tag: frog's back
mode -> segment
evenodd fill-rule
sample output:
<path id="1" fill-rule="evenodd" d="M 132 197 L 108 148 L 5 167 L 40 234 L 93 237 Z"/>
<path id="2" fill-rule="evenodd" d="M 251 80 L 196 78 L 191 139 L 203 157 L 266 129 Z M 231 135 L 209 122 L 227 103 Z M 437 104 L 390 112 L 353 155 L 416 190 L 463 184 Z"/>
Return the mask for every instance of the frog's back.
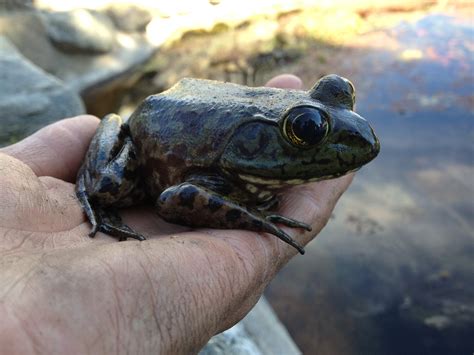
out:
<path id="1" fill-rule="evenodd" d="M 299 100 L 308 100 L 308 94 L 303 91 L 261 87 L 249 87 L 232 83 L 227 83 L 209 80 L 185 78 L 168 90 L 160 94 L 151 96 L 148 100 L 155 101 L 155 107 L 162 106 L 171 115 L 177 115 L 174 119 L 183 120 L 188 120 L 197 118 L 201 121 L 211 122 L 215 131 L 228 131 L 235 123 L 240 124 L 244 120 L 249 119 L 256 114 L 261 114 L 268 118 L 278 118 L 285 109 Z M 190 117 L 181 117 L 181 113 L 186 113 Z M 219 122 L 219 126 L 213 126 L 215 122 Z"/>
<path id="2" fill-rule="evenodd" d="M 239 85 L 199 79 L 183 79 L 170 89 L 162 93 L 148 97 L 135 112 L 129 120 L 132 137 L 144 164 L 152 170 L 159 166 L 165 165 L 171 170 L 169 178 L 165 180 L 163 170 L 160 174 L 163 185 L 173 184 L 185 170 L 212 167 L 219 157 L 237 126 L 259 114 L 269 118 L 277 119 L 295 101 L 306 99 L 305 92 L 268 88 L 251 88 Z"/>
<path id="3" fill-rule="evenodd" d="M 232 83 L 221 82 L 211 80 L 184 78 L 169 90 L 161 94 L 179 101 L 191 101 L 195 103 L 211 106 L 218 106 L 229 111 L 231 107 L 242 110 L 256 113 L 266 113 L 261 111 L 267 109 L 270 111 L 268 116 L 273 116 L 271 111 L 282 109 L 286 109 L 287 102 L 293 102 L 299 97 L 306 98 L 305 92 L 293 90 L 287 90 L 265 87 L 249 87 Z"/>

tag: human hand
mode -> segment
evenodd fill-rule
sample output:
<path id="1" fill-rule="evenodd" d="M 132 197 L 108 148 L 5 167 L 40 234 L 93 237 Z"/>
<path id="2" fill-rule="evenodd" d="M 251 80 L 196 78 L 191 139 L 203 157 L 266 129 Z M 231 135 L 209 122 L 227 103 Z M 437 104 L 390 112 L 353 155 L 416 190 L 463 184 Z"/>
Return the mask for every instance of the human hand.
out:
<path id="1" fill-rule="evenodd" d="M 104 353 L 119 352 L 142 353 L 195 353 L 215 334 L 235 324 L 252 308 L 269 282 L 297 251 L 272 235 L 247 231 L 229 230 L 192 229 L 163 222 L 149 207 L 124 209 L 122 215 L 126 223 L 150 238 L 142 243 L 134 240 L 122 242 L 99 232 L 94 239 L 88 237 L 90 227 L 76 198 L 73 182 L 99 120 L 91 116 L 80 116 L 57 122 L 16 144 L 0 150 L 0 317 L 0 345 L 4 353 Z M 295 230 L 282 227 L 300 243 L 306 244 L 323 228 L 330 216 L 335 204 L 352 180 L 351 175 L 337 179 L 309 184 L 293 188 L 283 195 L 280 214 L 311 224 L 313 231 L 300 234 Z M 269 81 L 268 86 L 301 88 L 301 81 L 293 76 L 281 76 Z"/>

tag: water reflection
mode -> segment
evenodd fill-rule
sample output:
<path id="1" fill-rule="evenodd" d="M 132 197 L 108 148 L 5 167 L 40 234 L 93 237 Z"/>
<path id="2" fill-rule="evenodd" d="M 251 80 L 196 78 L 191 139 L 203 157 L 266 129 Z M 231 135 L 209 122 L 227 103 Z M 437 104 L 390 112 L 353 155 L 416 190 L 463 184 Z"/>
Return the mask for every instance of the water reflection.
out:
<path id="1" fill-rule="evenodd" d="M 473 137 L 474 89 L 473 67 L 474 35 L 472 24 L 459 18 L 432 14 L 415 23 L 403 23 L 381 35 L 382 40 L 389 37 L 393 46 L 388 50 L 359 52 L 347 74 L 359 87 L 358 111 L 372 121 L 383 145 L 379 158 L 359 173 L 353 185 L 337 207 L 333 220 L 314 243 L 309 246 L 307 256 L 295 259 L 269 288 L 267 295 L 281 318 L 305 353 L 332 354 L 470 354 L 474 349 L 474 157 Z M 357 45 L 377 48 L 371 38 L 362 38 Z"/>

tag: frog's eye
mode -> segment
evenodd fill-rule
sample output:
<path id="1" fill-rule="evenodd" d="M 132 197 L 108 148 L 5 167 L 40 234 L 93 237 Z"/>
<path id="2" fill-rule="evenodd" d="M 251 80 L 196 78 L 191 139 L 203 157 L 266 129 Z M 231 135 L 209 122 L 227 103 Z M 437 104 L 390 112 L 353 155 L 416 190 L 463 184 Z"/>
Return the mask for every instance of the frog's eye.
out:
<path id="1" fill-rule="evenodd" d="M 292 143 L 299 146 L 314 146 L 321 142 L 327 135 L 329 126 L 328 121 L 328 114 L 324 111 L 315 107 L 305 106 L 292 108 L 287 114 L 283 123 L 283 128 L 285 135 L 289 140 Z"/>

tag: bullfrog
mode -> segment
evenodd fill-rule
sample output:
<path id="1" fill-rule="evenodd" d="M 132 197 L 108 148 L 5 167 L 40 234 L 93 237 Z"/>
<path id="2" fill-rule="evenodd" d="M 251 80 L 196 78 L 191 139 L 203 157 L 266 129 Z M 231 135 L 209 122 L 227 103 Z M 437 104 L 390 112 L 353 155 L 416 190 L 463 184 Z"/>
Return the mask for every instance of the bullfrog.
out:
<path id="1" fill-rule="evenodd" d="M 195 227 L 206 227 L 220 229 L 242 229 L 273 234 L 303 254 L 303 247 L 278 226 L 312 230 L 309 225 L 274 212 L 280 192 L 287 187 L 325 179 L 335 178 L 356 170 L 373 159 L 379 152 L 380 144 L 369 123 L 354 111 L 355 91 L 353 84 L 345 78 L 332 74 L 322 78 L 308 91 L 260 87 L 255 88 L 229 83 L 189 78 L 183 79 L 167 91 L 147 97 L 126 121 L 114 114 L 107 115 L 101 121 L 77 176 L 76 194 L 92 226 L 90 237 L 101 231 L 122 240 L 129 238 L 144 240 L 144 236 L 123 223 L 118 213 L 118 208 L 149 202 L 153 203 L 157 214 L 168 222 Z"/>

